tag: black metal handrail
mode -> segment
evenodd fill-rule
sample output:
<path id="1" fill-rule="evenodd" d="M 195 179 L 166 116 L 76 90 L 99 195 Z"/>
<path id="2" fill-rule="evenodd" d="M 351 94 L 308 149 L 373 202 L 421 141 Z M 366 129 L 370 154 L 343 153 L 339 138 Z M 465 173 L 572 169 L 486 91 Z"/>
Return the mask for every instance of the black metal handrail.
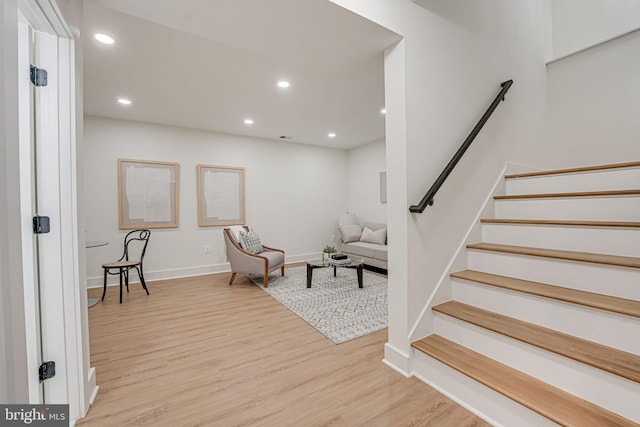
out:
<path id="1" fill-rule="evenodd" d="M 419 204 L 410 206 L 409 210 L 413 213 L 421 213 L 426 209 L 427 205 L 431 206 L 434 202 L 434 196 L 452 171 L 465 152 L 471 144 L 500 102 L 505 100 L 505 95 L 513 83 L 513 80 L 509 80 L 502 83 L 500 91 L 480 120 L 460 147 L 431 187 L 422 199 Z"/>

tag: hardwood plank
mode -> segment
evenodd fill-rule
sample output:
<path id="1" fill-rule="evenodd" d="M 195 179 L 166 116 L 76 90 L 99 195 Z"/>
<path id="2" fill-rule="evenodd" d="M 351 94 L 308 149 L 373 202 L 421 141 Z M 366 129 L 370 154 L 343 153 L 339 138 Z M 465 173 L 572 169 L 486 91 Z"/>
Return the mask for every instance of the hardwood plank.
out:
<path id="1" fill-rule="evenodd" d="M 563 426 L 637 426 L 638 424 L 525 374 L 436 335 L 432 335 L 412 344 L 413 347 L 509 398 Z"/>
<path id="2" fill-rule="evenodd" d="M 640 382 L 640 356 L 596 343 L 523 321 L 455 301 L 450 301 L 433 307 L 433 310 L 472 324 L 540 348 L 589 365 L 636 382 Z"/>
<path id="3" fill-rule="evenodd" d="M 494 196 L 494 200 L 509 200 L 520 199 L 543 198 L 556 198 L 579 197 L 599 197 L 622 196 L 631 196 L 640 195 L 640 190 L 637 189 L 633 190 L 617 190 L 599 191 L 577 192 L 551 193 L 530 194 L 508 195 L 502 195 Z"/>
<path id="4" fill-rule="evenodd" d="M 640 258 L 592 253 L 528 247 L 484 243 L 478 243 L 474 244 L 468 244 L 467 248 L 471 250 L 480 250 L 510 253 L 522 255 L 542 257 L 567 260 L 572 261 L 586 262 L 609 265 L 636 268 L 640 268 Z"/>
<path id="5" fill-rule="evenodd" d="M 510 179 L 541 176 L 574 173 L 614 169 L 640 167 L 640 162 L 627 162 L 625 163 L 599 165 L 584 167 L 571 168 L 552 170 L 531 172 L 527 173 L 511 174 L 505 175 L 505 179 Z"/>
<path id="6" fill-rule="evenodd" d="M 598 227 L 623 227 L 636 228 L 640 227 L 640 222 L 607 221 L 594 221 L 572 220 L 549 220 L 527 219 L 507 219 L 487 218 L 485 219 L 481 219 L 481 223 L 494 224 L 510 224 L 533 225 L 548 225 L 571 226 Z"/>
<path id="7" fill-rule="evenodd" d="M 466 270 L 455 272 L 450 275 L 452 277 L 525 293 L 589 307 L 640 318 L 640 301 L 638 301 L 583 291 L 547 284 L 471 270 Z"/>
<path id="8" fill-rule="evenodd" d="M 117 289 L 110 288 L 104 301 L 89 309 L 91 365 L 96 367 L 99 393 L 87 416 L 78 422 L 79 426 L 279 426 L 351 426 L 362 425 L 385 426 L 490 426 L 488 424 L 415 378 L 406 379 L 381 362 L 387 337 L 386 329 L 337 346 L 240 274 L 231 288 L 227 285 L 230 273 L 211 275 L 147 283 L 151 295 L 146 295 L 139 284 L 132 284 L 119 305 Z M 101 289 L 90 289 L 89 296 L 101 296 Z"/>

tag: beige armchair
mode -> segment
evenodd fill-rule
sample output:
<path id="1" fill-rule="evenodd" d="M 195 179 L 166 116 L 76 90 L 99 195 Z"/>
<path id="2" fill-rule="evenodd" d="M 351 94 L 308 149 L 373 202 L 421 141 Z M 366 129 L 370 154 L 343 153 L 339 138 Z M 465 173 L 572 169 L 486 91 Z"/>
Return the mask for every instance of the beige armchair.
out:
<path id="1" fill-rule="evenodd" d="M 257 254 L 251 253 L 241 248 L 235 236 L 229 228 L 225 228 L 223 231 L 226 249 L 227 257 L 231 265 L 232 274 L 228 285 L 231 286 L 235 278 L 237 273 L 246 274 L 262 274 L 264 277 L 264 286 L 268 288 L 268 277 L 269 273 L 279 268 L 281 269 L 281 276 L 285 275 L 285 269 L 284 262 L 285 258 L 283 250 L 262 245 L 264 251 Z M 245 230 L 249 231 L 248 227 L 244 226 Z"/>

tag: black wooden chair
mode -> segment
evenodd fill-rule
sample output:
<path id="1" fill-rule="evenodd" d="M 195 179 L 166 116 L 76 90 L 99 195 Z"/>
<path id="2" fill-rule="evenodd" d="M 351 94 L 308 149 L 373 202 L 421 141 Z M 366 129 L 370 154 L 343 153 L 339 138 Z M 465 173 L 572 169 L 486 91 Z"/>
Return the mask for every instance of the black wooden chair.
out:
<path id="1" fill-rule="evenodd" d="M 119 274 L 120 292 L 120 303 L 122 303 L 123 287 L 123 278 L 128 292 L 129 292 L 129 270 L 134 269 L 136 270 L 140 279 L 143 288 L 149 296 L 149 292 L 144 279 L 143 268 L 143 261 L 151 231 L 147 229 L 138 229 L 130 232 L 125 236 L 124 243 L 124 251 L 122 256 L 118 261 L 101 264 L 104 271 L 104 286 L 102 300 L 105 298 L 107 287 L 107 274 Z"/>

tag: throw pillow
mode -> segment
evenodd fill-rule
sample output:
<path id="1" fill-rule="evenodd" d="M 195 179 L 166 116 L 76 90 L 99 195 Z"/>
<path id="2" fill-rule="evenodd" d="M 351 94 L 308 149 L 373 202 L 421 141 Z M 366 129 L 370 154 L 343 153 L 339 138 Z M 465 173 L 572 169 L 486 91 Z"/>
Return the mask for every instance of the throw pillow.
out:
<path id="1" fill-rule="evenodd" d="M 365 227 L 361 237 L 359 241 L 380 244 L 385 244 L 387 231 L 386 228 L 384 228 L 374 231 L 366 227 Z"/>
<path id="2" fill-rule="evenodd" d="M 253 231 L 246 232 L 243 229 L 240 233 L 240 237 L 241 245 L 243 249 L 249 252 L 254 254 L 258 254 L 264 251 L 259 235 Z"/>
<path id="3" fill-rule="evenodd" d="M 347 243 L 354 242 L 360 240 L 362 234 L 362 230 L 359 225 L 356 224 L 352 225 L 345 225 L 338 227 L 341 234 L 343 243 Z"/>

